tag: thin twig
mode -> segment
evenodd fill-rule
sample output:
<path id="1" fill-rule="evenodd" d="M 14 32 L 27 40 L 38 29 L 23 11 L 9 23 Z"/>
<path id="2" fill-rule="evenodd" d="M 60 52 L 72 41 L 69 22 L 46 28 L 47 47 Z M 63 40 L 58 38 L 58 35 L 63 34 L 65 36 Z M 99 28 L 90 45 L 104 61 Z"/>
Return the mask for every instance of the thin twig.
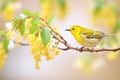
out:
<path id="1" fill-rule="evenodd" d="M 61 38 L 61 40 L 63 40 L 66 45 L 67 42 L 61 35 L 54 31 L 50 25 L 49 25 L 47 21 L 40 17 L 39 19 L 43 21 L 44 23 L 45 21 L 45 23 L 51 30 L 53 32 Z"/>
<path id="2" fill-rule="evenodd" d="M 19 43 L 15 41 L 13 42 L 16 43 L 17 43 L 22 46 L 29 46 L 29 43 L 25 43 L 19 42 Z"/>

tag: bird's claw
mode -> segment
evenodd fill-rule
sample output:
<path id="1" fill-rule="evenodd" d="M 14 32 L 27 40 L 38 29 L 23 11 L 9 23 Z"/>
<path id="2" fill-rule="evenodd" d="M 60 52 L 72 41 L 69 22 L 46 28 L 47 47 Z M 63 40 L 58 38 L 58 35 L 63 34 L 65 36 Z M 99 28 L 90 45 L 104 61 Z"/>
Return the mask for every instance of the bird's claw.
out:
<path id="1" fill-rule="evenodd" d="M 84 48 L 85 47 L 81 47 L 80 50 L 82 52 Z"/>

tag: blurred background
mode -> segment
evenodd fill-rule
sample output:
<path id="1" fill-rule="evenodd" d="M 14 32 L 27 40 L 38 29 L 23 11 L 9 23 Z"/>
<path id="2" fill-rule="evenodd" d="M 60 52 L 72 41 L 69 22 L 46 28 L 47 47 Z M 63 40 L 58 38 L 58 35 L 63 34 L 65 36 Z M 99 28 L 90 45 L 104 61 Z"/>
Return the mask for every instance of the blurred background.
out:
<path id="1" fill-rule="evenodd" d="M 0 70 L 0 80 L 53 80 L 120 80 L 120 52 L 103 52 L 95 53 L 83 52 L 79 52 L 71 50 L 67 51 L 60 51 L 60 54 L 50 61 L 47 61 L 43 60 L 40 64 L 40 70 L 36 70 L 34 67 L 35 63 L 33 59 L 33 57 L 30 53 L 30 47 L 28 46 L 18 46 L 18 47 L 11 50 L 7 53 L 4 52 L 2 47 L 0 47 L 0 68 L 2 68 L 2 70 Z M 120 37 L 119 38 L 120 32 L 120 1 L 118 0 L 67 0 L 64 2 L 64 0 L 57 0 L 63 2 L 63 3 L 59 4 L 59 2 L 55 4 L 55 0 L 0 0 L 0 30 L 5 30 L 5 23 L 11 21 L 12 21 L 15 16 L 20 14 L 23 10 L 28 10 L 32 12 L 39 12 L 41 16 L 47 20 L 49 16 L 53 16 L 55 17 L 51 25 L 53 25 L 57 27 L 61 34 L 68 42 L 71 45 L 79 47 L 80 46 L 69 32 L 65 32 L 65 29 L 70 27 L 72 25 L 79 25 L 108 33 L 116 34 L 116 38 L 108 38 L 103 40 L 97 47 L 100 48 L 115 48 L 119 47 Z M 43 2 L 46 1 L 46 3 Z M 53 5 L 54 2 L 54 7 Z"/>

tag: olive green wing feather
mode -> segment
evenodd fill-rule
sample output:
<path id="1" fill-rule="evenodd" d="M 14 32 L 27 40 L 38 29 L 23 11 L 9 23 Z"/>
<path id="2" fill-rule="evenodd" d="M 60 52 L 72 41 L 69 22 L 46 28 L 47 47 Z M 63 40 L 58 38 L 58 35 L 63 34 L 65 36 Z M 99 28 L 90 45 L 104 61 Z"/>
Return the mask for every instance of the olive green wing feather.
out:
<path id="1" fill-rule="evenodd" d="M 83 36 L 89 39 L 95 38 L 100 39 L 104 37 L 105 35 L 103 32 L 91 30 L 84 30 L 86 31 L 82 31 L 81 34 Z"/>

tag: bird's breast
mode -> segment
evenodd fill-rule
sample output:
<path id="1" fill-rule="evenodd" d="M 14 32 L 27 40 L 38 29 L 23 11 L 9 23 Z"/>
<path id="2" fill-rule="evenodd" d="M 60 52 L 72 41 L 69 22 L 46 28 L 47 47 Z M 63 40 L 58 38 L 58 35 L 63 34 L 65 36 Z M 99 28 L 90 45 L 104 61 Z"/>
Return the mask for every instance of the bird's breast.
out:
<path id="1" fill-rule="evenodd" d="M 95 38 L 91 38 L 91 39 L 85 37 L 79 36 L 80 37 L 76 37 L 76 39 L 78 42 L 80 44 L 85 47 L 94 47 L 98 44 L 100 40 Z"/>

